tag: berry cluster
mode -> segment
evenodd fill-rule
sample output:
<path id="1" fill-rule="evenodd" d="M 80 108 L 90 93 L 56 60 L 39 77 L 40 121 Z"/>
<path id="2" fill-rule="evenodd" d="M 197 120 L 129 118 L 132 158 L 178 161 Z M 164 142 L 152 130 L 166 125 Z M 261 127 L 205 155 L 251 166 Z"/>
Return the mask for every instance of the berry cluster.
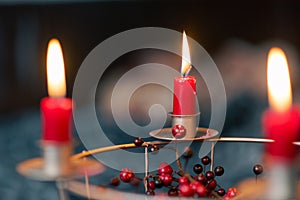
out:
<path id="1" fill-rule="evenodd" d="M 218 184 L 215 178 L 217 176 L 222 176 L 224 173 L 224 167 L 218 166 L 212 171 L 205 171 L 205 167 L 203 168 L 201 164 L 194 164 L 193 170 L 196 175 L 193 177 L 189 174 L 182 171 L 174 172 L 173 168 L 168 164 L 163 162 L 159 166 L 157 170 L 157 174 L 151 174 L 146 177 L 147 183 L 146 195 L 155 195 L 154 191 L 163 187 L 169 188 L 168 193 L 169 196 L 179 196 L 190 197 L 194 196 L 201 197 L 220 197 L 224 196 L 225 199 L 229 199 L 235 196 L 237 192 L 235 188 L 230 188 L 226 193 L 225 189 L 221 188 Z M 123 182 L 128 183 L 134 180 L 135 176 L 133 172 L 129 168 L 124 168 L 120 173 L 120 178 Z M 206 156 L 201 159 L 202 164 L 205 166 L 210 163 L 210 158 Z M 120 183 L 116 181 L 115 177 L 110 184 L 117 185 Z"/>
<path id="2" fill-rule="evenodd" d="M 128 168 L 122 169 L 119 175 L 119 178 L 116 177 L 112 179 L 110 184 L 113 186 L 117 186 L 120 184 L 120 180 L 125 183 L 130 183 L 136 186 L 143 180 L 146 188 L 146 195 L 154 195 L 161 188 L 167 188 L 168 192 L 167 191 L 168 196 L 198 197 L 204 197 L 220 199 L 229 200 L 236 196 L 237 192 L 236 188 L 230 188 L 226 190 L 220 186 L 216 179 L 224 174 L 224 169 L 222 166 L 218 166 L 211 170 L 206 170 L 212 162 L 209 156 L 205 156 L 200 159 L 200 162 L 193 165 L 193 171 L 194 175 L 187 173 L 186 169 L 183 169 L 179 158 L 177 161 L 179 171 L 175 171 L 169 164 L 164 162 L 159 165 L 156 173 L 148 175 L 142 179 L 135 176 L 134 172 Z M 187 164 L 188 160 L 193 156 L 193 151 L 189 148 L 186 149 L 182 156 Z M 256 176 L 263 172 L 263 167 L 258 164 L 253 167 L 253 171 Z M 144 142 L 141 138 L 136 138 L 133 143 L 137 146 L 142 146 Z M 148 148 L 151 153 L 160 150 L 156 145 L 149 145 Z"/>

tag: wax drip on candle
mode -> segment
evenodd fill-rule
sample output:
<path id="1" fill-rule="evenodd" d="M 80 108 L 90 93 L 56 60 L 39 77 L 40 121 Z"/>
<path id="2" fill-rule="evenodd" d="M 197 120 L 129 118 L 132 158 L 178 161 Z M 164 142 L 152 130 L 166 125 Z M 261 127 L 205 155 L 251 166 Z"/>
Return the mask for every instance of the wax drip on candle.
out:
<path id="1" fill-rule="evenodd" d="M 182 49 L 182 57 L 181 72 L 181 76 L 184 77 L 188 76 L 189 73 L 192 67 L 191 64 L 190 54 L 189 47 L 186 34 L 184 30 L 183 32 Z"/>

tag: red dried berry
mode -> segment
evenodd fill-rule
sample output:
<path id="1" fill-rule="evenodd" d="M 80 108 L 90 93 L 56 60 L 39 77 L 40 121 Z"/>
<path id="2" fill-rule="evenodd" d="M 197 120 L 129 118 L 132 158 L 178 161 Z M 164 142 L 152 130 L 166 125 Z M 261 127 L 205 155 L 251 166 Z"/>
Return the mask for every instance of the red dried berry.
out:
<path id="1" fill-rule="evenodd" d="M 223 188 L 219 188 L 217 191 L 217 194 L 222 197 L 223 196 L 224 196 L 226 192 Z"/>
<path id="2" fill-rule="evenodd" d="M 196 194 L 200 197 L 205 197 L 207 195 L 207 191 L 206 187 L 202 184 L 201 183 L 197 182 L 198 183 L 196 187 L 194 186 L 196 188 L 193 188 Z M 195 185 L 196 180 L 195 182 L 193 182 Z"/>
<path id="3" fill-rule="evenodd" d="M 220 166 L 217 166 L 214 170 L 216 176 L 222 176 L 224 173 L 224 168 Z"/>
<path id="4" fill-rule="evenodd" d="M 253 168 L 253 173 L 254 171 L 255 175 L 258 175 L 262 173 L 263 171 L 263 166 L 259 164 L 256 164 Z"/>
<path id="5" fill-rule="evenodd" d="M 214 178 L 215 176 L 213 172 L 211 171 L 207 171 L 205 175 L 208 181 L 209 180 L 210 180 Z"/>
<path id="6" fill-rule="evenodd" d="M 169 174 L 162 174 L 159 176 L 162 181 L 164 185 L 164 186 L 168 186 L 171 185 L 172 181 L 173 181 L 173 177 Z"/>
<path id="7" fill-rule="evenodd" d="M 185 197 L 189 197 L 194 195 L 194 193 L 195 193 L 190 185 L 191 184 L 183 184 L 179 186 L 180 195 L 184 196 Z"/>
<path id="8" fill-rule="evenodd" d="M 175 125 L 172 129 L 172 134 L 176 139 L 180 139 L 184 137 L 185 137 L 186 133 L 186 129 L 183 125 L 179 124 Z"/>
<path id="9" fill-rule="evenodd" d="M 178 190 L 175 188 L 171 188 L 168 192 L 168 196 L 178 196 Z"/>
<path id="10" fill-rule="evenodd" d="M 154 181 L 149 181 L 148 184 L 148 188 L 151 190 L 155 190 L 156 186 L 155 188 L 155 184 Z"/>
<path id="11" fill-rule="evenodd" d="M 179 181 L 179 185 L 188 184 L 190 183 L 189 179 L 187 177 L 183 176 L 181 178 L 180 176 L 178 183 Z"/>
<path id="12" fill-rule="evenodd" d="M 114 186 L 118 186 L 120 184 L 120 180 L 116 177 L 112 178 L 110 181 L 110 185 Z"/>
<path id="13" fill-rule="evenodd" d="M 205 185 L 207 181 L 206 176 L 205 178 L 205 174 L 204 176 L 202 173 L 200 174 L 199 175 L 195 177 L 195 180 L 200 182 L 201 183 Z"/>
<path id="14" fill-rule="evenodd" d="M 150 196 L 154 196 L 155 194 L 155 192 L 151 190 L 147 190 L 149 191 L 146 191 L 146 195 Z"/>
<path id="15" fill-rule="evenodd" d="M 120 178 L 123 182 L 127 183 L 133 180 L 134 176 L 135 176 L 131 169 L 127 168 L 124 168 L 120 173 Z"/>
<path id="16" fill-rule="evenodd" d="M 207 156 L 206 156 L 202 158 L 201 161 L 204 165 L 207 165 L 211 163 L 211 159 Z"/>
<path id="17" fill-rule="evenodd" d="M 135 138 L 134 143 L 137 147 L 143 146 L 141 145 L 145 142 L 141 139 L 143 138 L 137 137 L 139 138 Z"/>
<path id="18" fill-rule="evenodd" d="M 206 187 L 208 188 L 206 189 L 213 190 L 217 187 L 217 181 L 215 179 L 213 179 L 209 181 L 208 182 Z"/>
<path id="19" fill-rule="evenodd" d="M 203 169 L 203 168 L 201 164 L 195 164 L 193 168 L 193 171 L 197 174 L 198 174 L 202 173 Z"/>
<path id="20" fill-rule="evenodd" d="M 173 172 L 173 170 L 171 166 L 167 163 L 164 162 L 160 164 L 158 169 L 158 173 L 161 174 L 172 174 Z"/>
<path id="21" fill-rule="evenodd" d="M 226 194 L 226 196 L 230 197 L 231 198 L 236 196 L 237 194 L 237 189 L 235 188 L 229 188 Z"/>

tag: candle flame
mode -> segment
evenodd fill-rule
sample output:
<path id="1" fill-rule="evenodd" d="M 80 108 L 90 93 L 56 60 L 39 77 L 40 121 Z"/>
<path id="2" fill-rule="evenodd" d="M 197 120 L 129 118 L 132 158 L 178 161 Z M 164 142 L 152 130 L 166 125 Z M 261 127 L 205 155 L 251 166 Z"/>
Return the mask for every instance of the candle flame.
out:
<path id="1" fill-rule="evenodd" d="M 274 110 L 280 112 L 284 112 L 288 110 L 291 106 L 292 104 L 292 97 L 290 77 L 289 72 L 287 60 L 284 51 L 279 48 L 275 47 L 270 50 L 268 56 L 267 83 L 268 81 L 268 96 L 270 107 Z"/>
<path id="2" fill-rule="evenodd" d="M 186 34 L 184 30 L 183 32 L 182 49 L 182 58 L 181 71 L 181 75 L 183 76 L 187 76 L 189 72 L 191 69 L 191 63 L 189 47 Z"/>
<path id="3" fill-rule="evenodd" d="M 60 43 L 58 39 L 51 39 L 48 45 L 47 56 L 47 77 L 48 93 L 50 97 L 64 97 L 66 94 L 66 85 L 65 72 L 63 56 L 62 49 Z"/>

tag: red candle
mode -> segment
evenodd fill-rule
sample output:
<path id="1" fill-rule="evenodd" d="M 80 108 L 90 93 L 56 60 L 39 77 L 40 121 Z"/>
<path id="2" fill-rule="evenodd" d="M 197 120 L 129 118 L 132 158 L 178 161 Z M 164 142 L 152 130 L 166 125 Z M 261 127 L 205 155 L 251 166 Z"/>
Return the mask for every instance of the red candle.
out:
<path id="1" fill-rule="evenodd" d="M 66 91 L 66 86 L 64 64 L 61 46 L 57 39 L 52 39 L 49 43 L 47 54 L 47 75 L 48 93 L 50 97 L 43 98 L 41 102 L 42 128 L 42 140 L 45 141 L 62 143 L 70 141 L 71 137 L 72 128 L 71 124 L 72 114 L 72 100 L 65 97 Z"/>
<path id="2" fill-rule="evenodd" d="M 187 39 L 185 32 L 183 32 L 182 53 L 181 76 L 177 77 L 174 78 L 174 87 L 173 108 L 173 114 L 176 115 L 191 115 L 196 114 L 196 78 L 192 76 L 187 76 L 191 68 L 190 59 L 190 54 Z"/>
<path id="3" fill-rule="evenodd" d="M 196 113 L 196 105 L 195 101 L 196 95 L 196 81 L 195 77 L 191 76 L 183 77 L 179 76 L 181 77 L 175 77 L 174 82 L 174 88 L 173 109 L 173 114 L 176 115 L 192 115 Z"/>
<path id="4" fill-rule="evenodd" d="M 262 119 L 263 127 L 265 134 L 266 138 L 272 139 L 275 141 L 266 145 L 266 152 L 270 155 L 275 159 L 285 161 L 290 161 L 294 160 L 298 153 L 298 149 L 296 145 L 292 144 L 299 139 L 300 131 L 300 114 L 299 109 L 292 105 L 292 96 L 290 80 L 287 61 L 284 53 L 281 49 L 277 48 L 272 48 L 269 53 L 268 60 L 268 96 L 270 105 L 270 109 L 265 112 Z"/>

